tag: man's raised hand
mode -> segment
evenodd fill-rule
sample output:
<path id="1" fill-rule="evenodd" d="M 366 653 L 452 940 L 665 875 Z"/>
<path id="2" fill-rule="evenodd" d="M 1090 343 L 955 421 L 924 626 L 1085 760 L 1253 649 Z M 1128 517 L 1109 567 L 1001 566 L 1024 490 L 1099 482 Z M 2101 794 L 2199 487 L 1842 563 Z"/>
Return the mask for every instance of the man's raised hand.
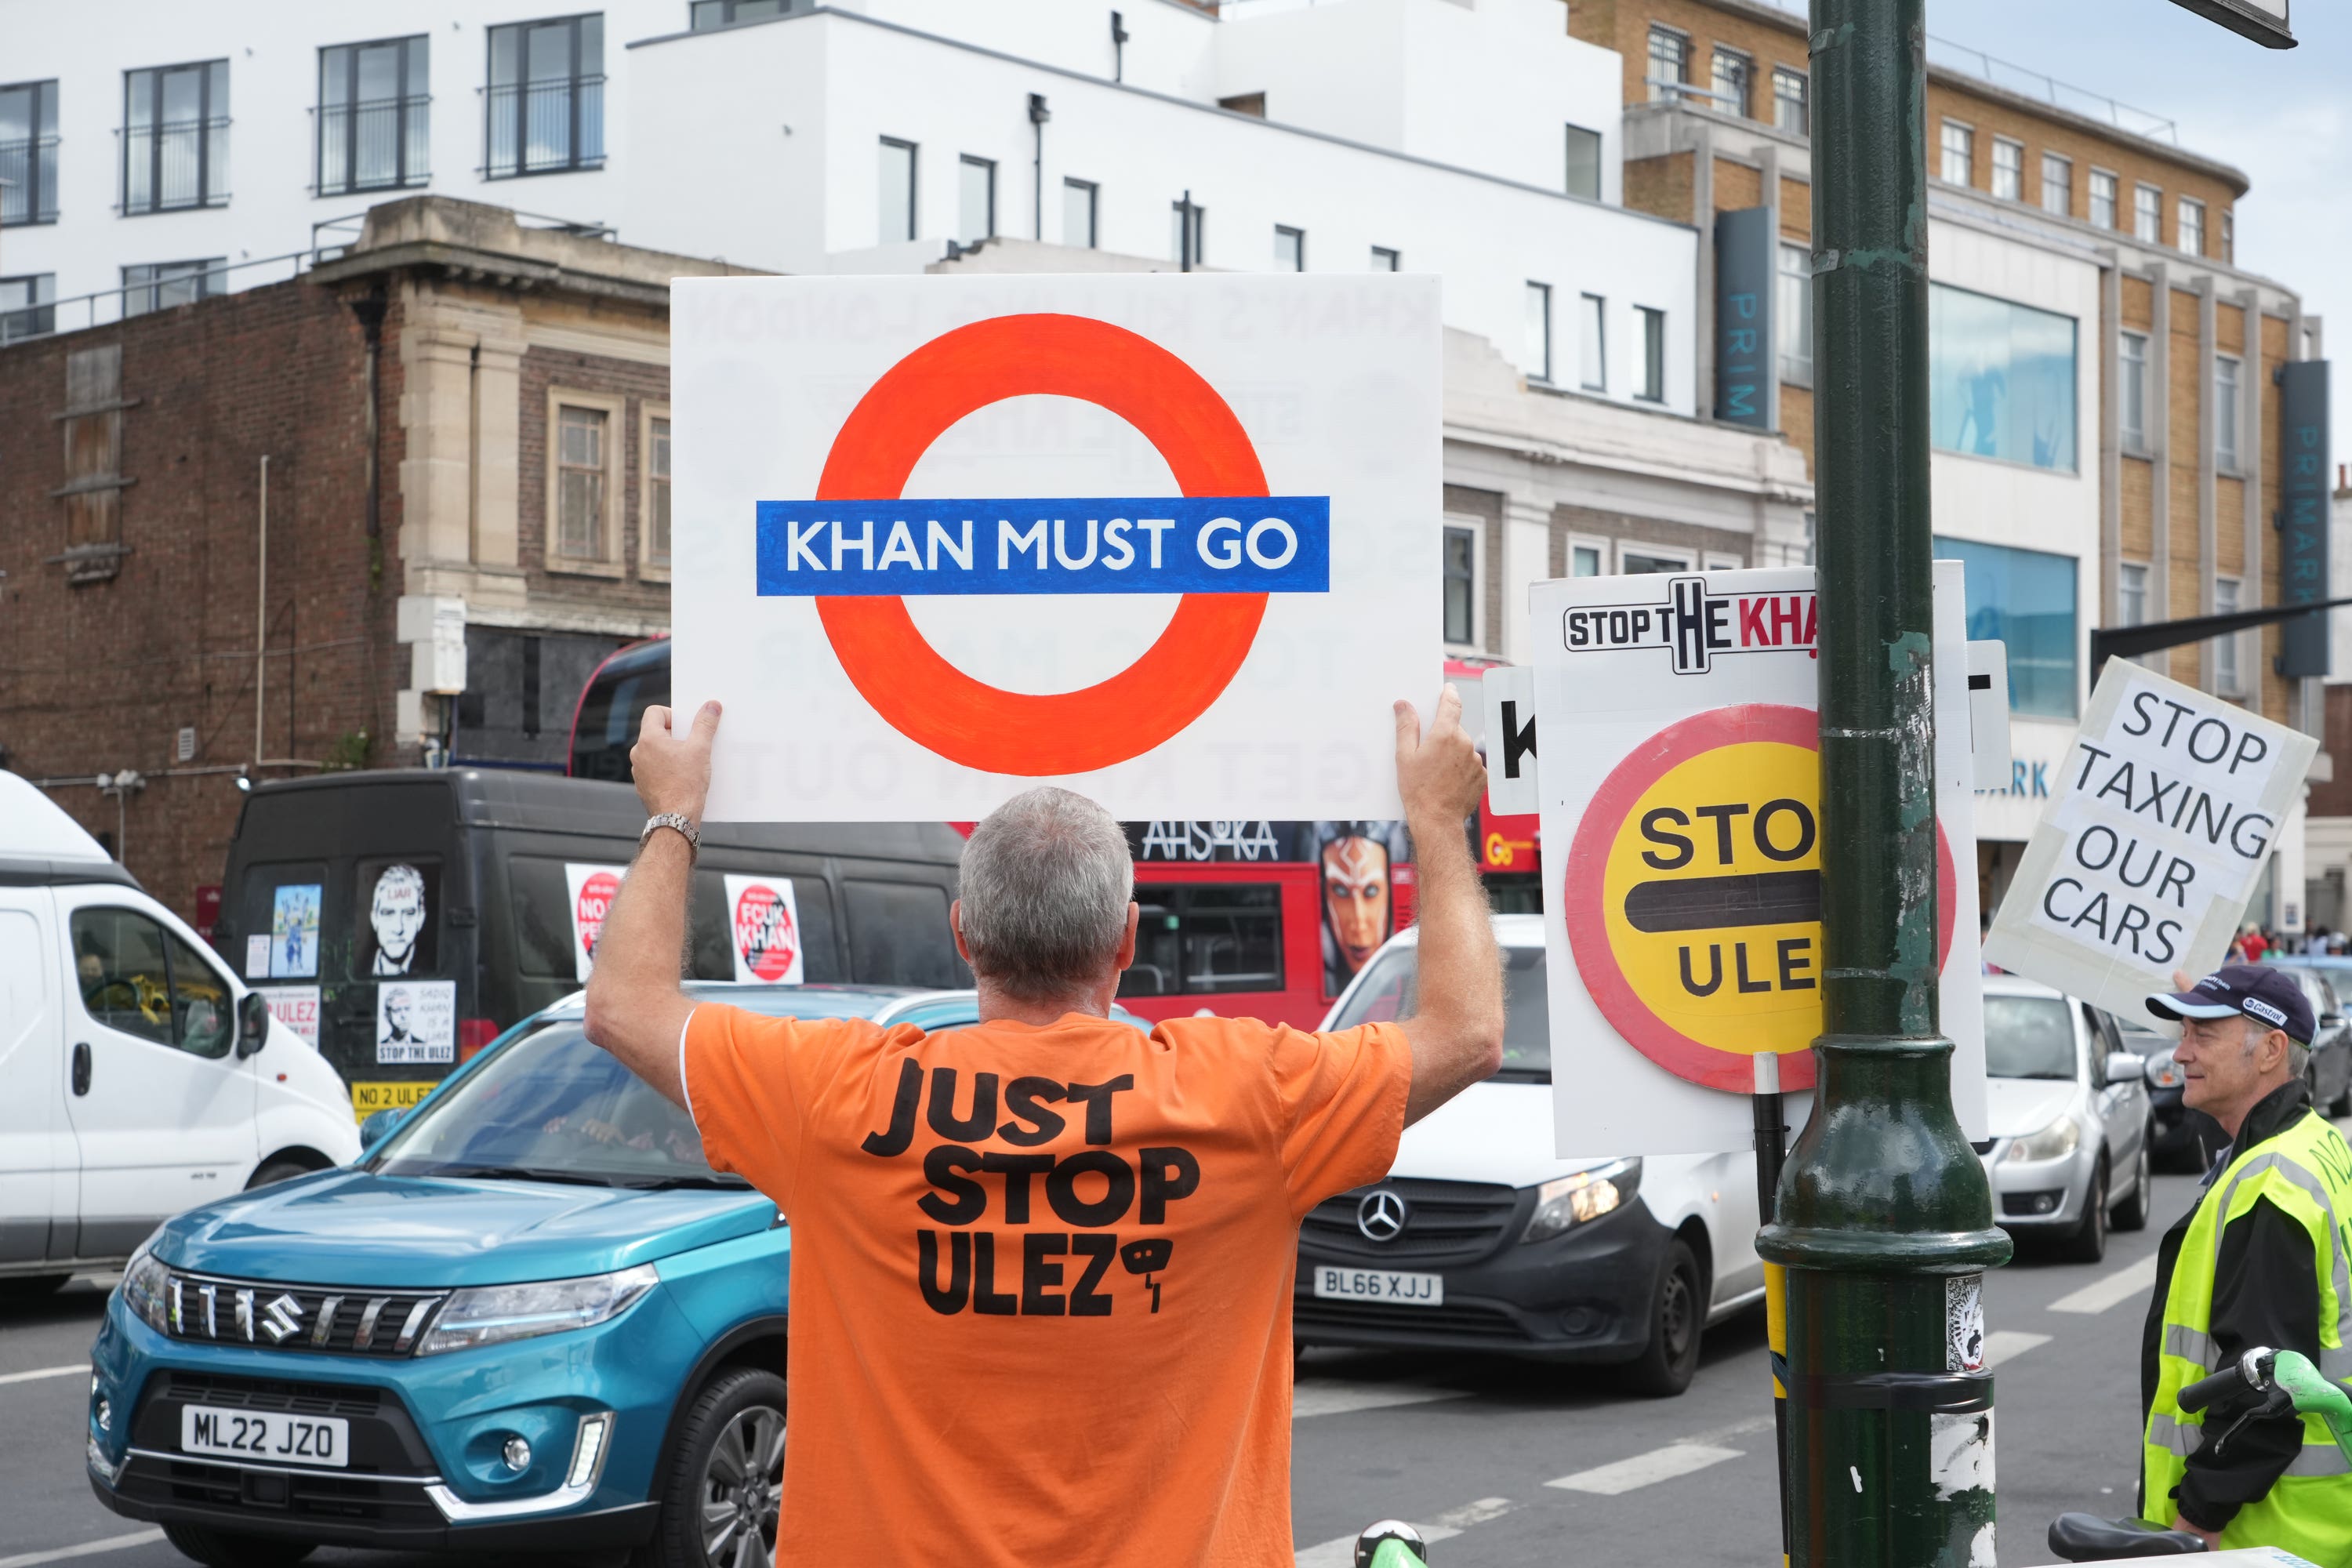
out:
<path id="1" fill-rule="evenodd" d="M 695 715 L 690 728 L 681 733 L 674 728 L 674 710 L 665 706 L 650 706 L 645 713 L 639 737 L 630 754 L 636 791 L 650 815 L 677 813 L 700 825 L 710 783 L 712 748 L 721 711 L 719 702 L 706 701 Z"/>
<path id="2" fill-rule="evenodd" d="M 1398 784 L 1408 822 L 1462 821 L 1476 810 L 1486 788 L 1486 771 L 1461 722 L 1462 699 L 1451 682 L 1444 687 L 1426 733 L 1423 731 L 1415 707 L 1406 700 L 1394 703 Z"/>

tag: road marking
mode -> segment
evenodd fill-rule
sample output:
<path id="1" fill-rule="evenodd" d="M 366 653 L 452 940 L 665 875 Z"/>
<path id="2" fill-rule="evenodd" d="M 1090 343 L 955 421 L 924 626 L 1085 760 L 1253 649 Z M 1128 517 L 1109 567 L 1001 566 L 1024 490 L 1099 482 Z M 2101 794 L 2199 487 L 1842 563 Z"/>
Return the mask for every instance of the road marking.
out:
<path id="1" fill-rule="evenodd" d="M 1997 1367 L 2011 1359 L 2051 1342 L 2053 1335 L 2011 1330 L 2001 1330 L 1989 1332 L 1984 1347 L 1985 1360 L 1988 1368 Z"/>
<path id="2" fill-rule="evenodd" d="M 1744 1451 L 1695 1443 L 1676 1443 L 1622 1460 L 1544 1482 L 1549 1488 L 1614 1496 L 1682 1476 L 1743 1456 Z"/>
<path id="3" fill-rule="evenodd" d="M 1433 1527 L 1451 1531 L 1465 1530 L 1502 1516 L 1518 1506 L 1509 1500 L 1496 1497 L 1479 1500 L 1440 1515 L 1433 1522 Z"/>
<path id="4" fill-rule="evenodd" d="M 1467 1391 L 1415 1384 L 1360 1382 L 1300 1383 L 1293 1390 L 1293 1420 L 1364 1410 L 1468 1397 Z"/>
<path id="5" fill-rule="evenodd" d="M 4 1374 L 0 1374 L 0 1384 L 5 1384 L 60 1377 L 90 1371 L 88 1363 L 79 1363 Z M 5 1568 L 14 1559 L 0 1559 L 0 1568 Z"/>
<path id="6" fill-rule="evenodd" d="M 1433 1543 L 1457 1536 L 1467 1529 L 1500 1517 L 1519 1506 L 1507 1498 L 1486 1498 L 1438 1515 L 1428 1523 L 1415 1525 L 1424 1542 Z M 1349 1535 L 1301 1549 L 1296 1554 L 1297 1568 L 1352 1568 L 1357 1535 Z"/>
<path id="7" fill-rule="evenodd" d="M 1774 1416 L 1767 1415 L 1751 1417 L 1704 1432 L 1675 1439 L 1678 1444 L 1690 1445 L 1721 1446 L 1728 1439 L 1773 1429 L 1776 1424 Z"/>
<path id="8" fill-rule="evenodd" d="M 2087 1315 L 2100 1313 L 2152 1289 L 2157 1276 L 2158 1257 L 2153 1253 L 2051 1303 L 2050 1311 Z"/>
<path id="9" fill-rule="evenodd" d="M 105 1553 L 155 1542 L 165 1539 L 162 1529 L 150 1529 L 66 1547 L 47 1550 L 0 1558 L 0 1568 L 34 1568 L 38 1565 Z"/>

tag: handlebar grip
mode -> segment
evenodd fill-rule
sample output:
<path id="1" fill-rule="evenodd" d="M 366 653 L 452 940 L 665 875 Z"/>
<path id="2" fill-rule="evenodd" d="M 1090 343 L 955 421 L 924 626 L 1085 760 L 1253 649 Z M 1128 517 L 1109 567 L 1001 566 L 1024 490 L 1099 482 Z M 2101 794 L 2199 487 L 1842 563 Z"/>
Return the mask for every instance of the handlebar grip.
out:
<path id="1" fill-rule="evenodd" d="M 2177 1406 L 2185 1413 L 2199 1413 L 2214 1402 L 2246 1386 L 2241 1370 L 2233 1365 L 2182 1387 L 2176 1395 Z"/>

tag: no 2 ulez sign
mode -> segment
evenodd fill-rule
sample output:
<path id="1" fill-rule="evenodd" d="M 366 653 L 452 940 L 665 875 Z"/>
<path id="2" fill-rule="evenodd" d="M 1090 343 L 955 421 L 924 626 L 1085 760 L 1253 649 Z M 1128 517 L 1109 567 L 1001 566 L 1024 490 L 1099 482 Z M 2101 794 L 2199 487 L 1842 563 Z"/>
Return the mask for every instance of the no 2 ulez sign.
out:
<path id="1" fill-rule="evenodd" d="M 1061 779 L 1129 816 L 1393 815 L 1384 710 L 1393 697 L 1433 698 L 1438 627 L 1420 585 L 1436 564 L 1426 516 L 1438 504 L 1435 294 L 1429 279 L 1097 278 L 1047 279 L 731 279 L 681 284 L 677 294 L 679 492 L 675 599 L 680 702 L 718 695 L 730 710 L 714 773 L 713 816 L 971 818 L 1034 781 Z"/>

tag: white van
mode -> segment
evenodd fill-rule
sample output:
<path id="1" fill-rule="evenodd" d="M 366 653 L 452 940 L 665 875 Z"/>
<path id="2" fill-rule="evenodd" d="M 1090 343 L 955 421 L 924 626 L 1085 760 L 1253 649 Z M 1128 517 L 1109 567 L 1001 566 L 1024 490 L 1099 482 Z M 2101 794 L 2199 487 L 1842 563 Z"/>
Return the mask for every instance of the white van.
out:
<path id="1" fill-rule="evenodd" d="M 19 775 L 0 770 L 0 1293 L 21 1295 L 55 1287 L 77 1270 L 122 1262 L 163 1218 L 214 1196 L 356 1159 L 361 1146 L 341 1079 L 179 919 L 150 895 L 54 802 Z"/>

